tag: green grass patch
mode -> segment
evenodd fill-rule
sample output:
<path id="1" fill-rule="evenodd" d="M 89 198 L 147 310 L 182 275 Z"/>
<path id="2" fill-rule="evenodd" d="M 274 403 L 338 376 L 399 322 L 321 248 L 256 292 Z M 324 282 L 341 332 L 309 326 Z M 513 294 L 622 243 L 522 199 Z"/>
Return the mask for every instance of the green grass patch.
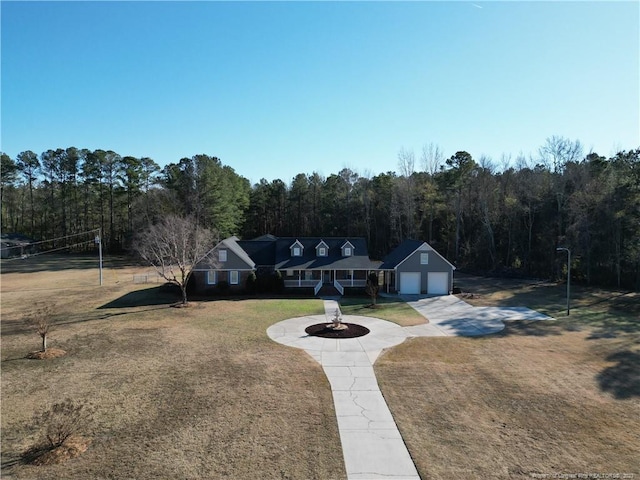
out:
<path id="1" fill-rule="evenodd" d="M 405 302 L 396 298 L 382 297 L 378 298 L 375 308 L 371 306 L 371 301 L 369 297 L 343 297 L 340 301 L 340 307 L 343 315 L 356 315 L 372 317 L 390 321 L 403 326 L 410 326 L 425 323 L 426 319 Z"/>

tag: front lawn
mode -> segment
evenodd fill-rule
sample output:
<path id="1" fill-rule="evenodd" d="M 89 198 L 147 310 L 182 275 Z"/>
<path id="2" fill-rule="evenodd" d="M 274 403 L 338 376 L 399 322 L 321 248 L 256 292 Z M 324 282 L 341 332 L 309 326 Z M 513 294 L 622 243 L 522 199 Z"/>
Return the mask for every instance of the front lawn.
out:
<path id="1" fill-rule="evenodd" d="M 636 314 L 638 305 L 619 308 L 620 302 L 633 296 L 620 292 L 605 293 L 598 289 L 576 288 L 575 307 L 569 318 L 562 315 L 562 294 L 565 286 L 510 281 L 506 289 L 495 286 L 501 282 L 491 279 L 474 278 L 466 280 L 467 301 L 476 305 L 533 307 L 558 316 L 558 320 L 538 322 L 508 322 L 504 331 L 492 336 L 473 338 L 413 338 L 383 354 L 374 367 L 382 390 L 422 478 L 437 479 L 464 478 L 531 479 L 535 473 L 550 478 L 578 478 L 576 474 L 631 474 L 640 475 L 640 415 L 640 323 Z"/>
<path id="2" fill-rule="evenodd" d="M 426 319 L 403 301 L 396 297 L 379 297 L 375 309 L 371 305 L 371 299 L 368 297 L 344 297 L 340 299 L 340 308 L 343 315 L 358 315 L 378 318 L 396 323 L 402 326 L 411 326 L 426 323 Z"/>
<path id="3" fill-rule="evenodd" d="M 124 274 L 102 286 L 61 287 L 60 277 L 83 277 L 84 272 L 54 271 L 2 274 L 2 476 L 15 479 L 160 478 L 204 479 L 209 478 L 346 478 L 330 388 L 320 366 L 301 350 L 286 347 L 269 340 L 265 331 L 269 325 L 290 317 L 323 313 L 322 301 L 314 299 L 288 300 L 225 300 L 196 302 L 186 308 L 170 307 L 172 300 L 161 287 L 133 285 Z M 93 440 L 87 452 L 63 464 L 38 467 L 22 464 L 19 455 L 37 440 L 31 417 L 50 403 L 70 398 L 95 405 L 94 420 L 86 434 Z M 39 338 L 22 320 L 22 313 L 37 301 L 59 304 L 55 328 L 50 335 L 50 346 L 67 350 L 66 357 L 44 361 L 24 359 L 25 355 L 39 346 Z M 87 284 L 91 284 L 94 272 L 87 272 Z"/>

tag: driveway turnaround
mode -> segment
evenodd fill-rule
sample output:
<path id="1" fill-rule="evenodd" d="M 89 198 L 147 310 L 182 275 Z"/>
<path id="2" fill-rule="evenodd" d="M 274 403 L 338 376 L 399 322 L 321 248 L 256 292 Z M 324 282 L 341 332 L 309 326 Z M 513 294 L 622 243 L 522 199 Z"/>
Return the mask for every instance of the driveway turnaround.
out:
<path id="1" fill-rule="evenodd" d="M 475 307 L 452 295 L 446 296 L 423 297 L 417 296 L 402 296 L 404 301 L 427 319 L 429 323 L 405 328 L 409 336 L 477 336 L 497 333 L 505 328 L 504 320 L 549 320 L 553 318 L 533 310 L 523 307 Z"/>
<path id="2" fill-rule="evenodd" d="M 311 325 L 331 322 L 340 306 L 336 300 L 325 300 L 325 315 L 319 315 L 293 318 L 276 323 L 267 329 L 268 336 L 278 343 L 303 349 L 321 365 L 331 385 L 348 480 L 373 480 L 377 479 L 420 480 L 419 475 L 378 385 L 373 368 L 374 363 L 384 349 L 400 344 L 408 337 L 433 336 L 484 335 L 504 329 L 503 320 L 538 320 L 550 318 L 532 310 L 520 308 L 473 307 L 453 296 L 425 298 L 406 298 L 407 303 L 428 319 L 429 323 L 411 327 L 403 327 L 388 321 L 362 316 L 343 316 L 343 322 L 358 324 L 368 328 L 370 333 L 361 337 L 349 339 L 333 339 L 309 336 L 304 329 Z"/>

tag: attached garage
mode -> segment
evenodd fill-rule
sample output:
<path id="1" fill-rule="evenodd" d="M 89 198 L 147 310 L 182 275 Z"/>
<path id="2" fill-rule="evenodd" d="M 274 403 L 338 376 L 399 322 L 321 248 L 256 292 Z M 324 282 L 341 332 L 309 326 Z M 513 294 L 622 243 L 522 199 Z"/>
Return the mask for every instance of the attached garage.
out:
<path id="1" fill-rule="evenodd" d="M 400 294 L 421 294 L 421 272 L 400 272 Z"/>
<path id="2" fill-rule="evenodd" d="M 451 292 L 455 267 L 426 242 L 411 240 L 405 240 L 392 251 L 384 260 L 379 269 L 385 271 L 383 286 L 387 292 L 396 292 L 400 294 L 414 294 L 447 295 Z"/>
<path id="3" fill-rule="evenodd" d="M 433 295 L 447 295 L 449 292 L 448 284 L 449 286 L 449 276 L 447 272 L 428 272 L 427 293 Z"/>

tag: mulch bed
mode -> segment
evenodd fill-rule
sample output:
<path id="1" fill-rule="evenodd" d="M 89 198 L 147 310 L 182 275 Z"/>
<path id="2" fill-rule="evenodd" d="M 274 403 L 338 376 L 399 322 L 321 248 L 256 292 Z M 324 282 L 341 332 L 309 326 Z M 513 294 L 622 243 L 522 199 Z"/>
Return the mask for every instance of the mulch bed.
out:
<path id="1" fill-rule="evenodd" d="M 67 352 L 61 349 L 55 348 L 49 348 L 45 351 L 35 351 L 28 354 L 26 358 L 32 359 L 43 360 L 61 357 L 67 354 Z"/>
<path id="2" fill-rule="evenodd" d="M 349 323 L 342 323 L 342 325 L 346 325 L 348 328 L 341 330 L 335 330 L 331 328 L 333 324 L 331 323 L 321 323 L 312 325 L 306 328 L 305 331 L 308 335 L 326 338 L 344 339 L 361 337 L 370 333 L 369 329 L 360 325 Z"/>
<path id="3" fill-rule="evenodd" d="M 80 436 L 71 436 L 61 445 L 55 448 L 51 449 L 44 446 L 34 446 L 22 455 L 24 461 L 29 464 L 38 466 L 59 464 L 76 457 L 86 451 L 91 443 L 91 440 Z"/>

